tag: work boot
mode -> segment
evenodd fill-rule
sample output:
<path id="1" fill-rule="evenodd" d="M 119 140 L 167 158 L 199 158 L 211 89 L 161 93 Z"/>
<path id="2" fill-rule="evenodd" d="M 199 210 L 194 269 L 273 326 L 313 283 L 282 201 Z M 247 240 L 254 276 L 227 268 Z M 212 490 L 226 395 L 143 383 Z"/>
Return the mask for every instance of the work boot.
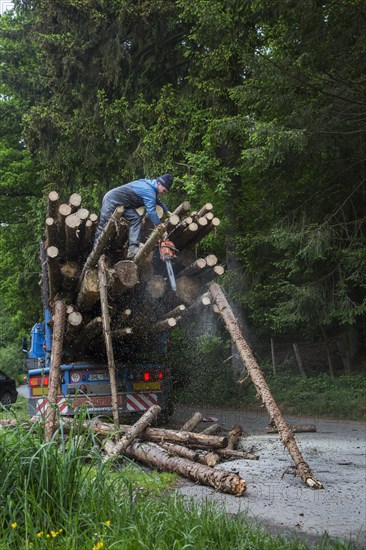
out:
<path id="1" fill-rule="evenodd" d="M 135 245 L 131 245 L 128 247 L 127 258 L 128 259 L 132 259 L 135 257 L 139 250 L 139 246 Z"/>

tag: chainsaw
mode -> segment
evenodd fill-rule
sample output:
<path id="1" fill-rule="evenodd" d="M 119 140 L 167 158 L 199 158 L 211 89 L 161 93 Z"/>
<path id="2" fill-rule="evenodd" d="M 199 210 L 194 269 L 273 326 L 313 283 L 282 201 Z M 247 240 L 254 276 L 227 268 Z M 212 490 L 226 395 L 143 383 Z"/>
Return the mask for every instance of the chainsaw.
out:
<path id="1" fill-rule="evenodd" d="M 160 248 L 159 248 L 161 260 L 166 264 L 167 271 L 170 284 L 174 293 L 176 290 L 176 284 L 175 277 L 172 265 L 172 260 L 175 258 L 178 251 L 174 245 L 173 242 L 168 239 L 164 239 L 160 244 Z"/>

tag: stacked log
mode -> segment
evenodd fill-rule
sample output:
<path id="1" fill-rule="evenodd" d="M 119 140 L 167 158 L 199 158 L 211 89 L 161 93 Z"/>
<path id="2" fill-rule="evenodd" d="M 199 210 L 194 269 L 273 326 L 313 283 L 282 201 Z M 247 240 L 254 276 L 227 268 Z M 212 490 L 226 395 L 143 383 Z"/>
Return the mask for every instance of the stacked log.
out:
<path id="1" fill-rule="evenodd" d="M 94 348 L 103 349 L 103 305 L 100 298 L 100 283 L 98 277 L 98 261 L 104 255 L 104 283 L 110 320 L 110 332 L 113 340 L 128 339 L 129 343 L 136 342 L 144 334 L 160 333 L 174 327 L 191 312 L 206 303 L 199 298 L 206 290 L 206 285 L 222 274 L 224 270 L 218 263 L 217 257 L 212 254 L 200 257 L 196 255 L 196 246 L 220 221 L 214 217 L 212 203 L 206 203 L 198 210 L 190 213 L 191 207 L 188 201 L 181 203 L 165 221 L 162 210 L 158 212 L 162 223 L 148 232 L 149 223 L 145 223 L 145 236 L 142 240 L 139 252 L 132 261 L 126 259 L 128 244 L 128 225 L 123 216 L 123 207 L 118 207 L 95 243 L 94 237 L 99 217 L 82 204 L 82 196 L 77 192 L 66 198 L 61 198 L 55 190 L 48 194 L 45 227 L 46 264 L 48 275 L 50 307 L 58 300 L 64 301 L 66 305 L 73 308 L 73 316 L 66 318 L 65 337 L 69 348 L 76 352 Z M 159 259 L 159 243 L 166 238 L 171 239 L 179 251 L 173 263 L 177 286 L 176 293 L 171 290 L 165 264 Z M 124 361 L 122 356 L 115 359 Z M 105 350 L 104 356 L 107 361 L 107 354 Z"/>

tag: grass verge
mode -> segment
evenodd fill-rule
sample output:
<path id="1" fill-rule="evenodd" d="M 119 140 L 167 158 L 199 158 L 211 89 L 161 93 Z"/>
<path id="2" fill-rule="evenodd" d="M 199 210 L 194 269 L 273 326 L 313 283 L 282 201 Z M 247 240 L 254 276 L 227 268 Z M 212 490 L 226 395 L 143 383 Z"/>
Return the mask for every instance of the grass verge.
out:
<path id="1" fill-rule="evenodd" d="M 35 424 L 29 432 L 21 424 L 0 430 L 0 550 L 31 549 L 99 550 L 104 549 L 128 550 L 151 549 L 167 550 L 176 549 L 264 549 L 305 550 L 310 547 L 304 542 L 269 535 L 257 527 L 247 523 L 244 516 L 234 517 L 209 504 L 201 505 L 165 491 L 176 478 L 171 474 L 148 473 L 127 461 L 120 463 L 104 463 L 99 443 L 92 432 L 71 437 L 59 432 L 51 443 L 44 443 L 42 437 L 42 427 Z M 346 543 L 324 540 L 316 547 L 340 550 L 351 548 Z"/>

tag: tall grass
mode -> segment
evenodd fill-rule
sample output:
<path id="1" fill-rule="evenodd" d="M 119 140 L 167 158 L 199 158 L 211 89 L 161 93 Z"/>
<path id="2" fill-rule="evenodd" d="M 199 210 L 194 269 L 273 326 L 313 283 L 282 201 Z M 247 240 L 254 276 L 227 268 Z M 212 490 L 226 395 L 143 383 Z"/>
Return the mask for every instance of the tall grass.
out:
<path id="1" fill-rule="evenodd" d="M 290 541 L 282 537 L 271 537 L 258 528 L 249 525 L 243 517 L 238 518 L 224 514 L 220 509 L 207 505 L 199 505 L 162 490 L 175 478 L 170 473 L 163 476 L 149 474 L 126 463 L 108 464 L 104 462 L 93 434 L 69 437 L 59 431 L 51 443 L 43 443 L 41 426 L 36 425 L 28 432 L 20 426 L 0 430 L 0 550 L 31 549 L 99 550 L 104 549 L 126 550 L 153 549 L 166 550 L 195 549 L 269 549 L 299 550 L 309 548 L 304 542 Z M 319 548 L 346 549 L 348 545 L 323 541 Z"/>

